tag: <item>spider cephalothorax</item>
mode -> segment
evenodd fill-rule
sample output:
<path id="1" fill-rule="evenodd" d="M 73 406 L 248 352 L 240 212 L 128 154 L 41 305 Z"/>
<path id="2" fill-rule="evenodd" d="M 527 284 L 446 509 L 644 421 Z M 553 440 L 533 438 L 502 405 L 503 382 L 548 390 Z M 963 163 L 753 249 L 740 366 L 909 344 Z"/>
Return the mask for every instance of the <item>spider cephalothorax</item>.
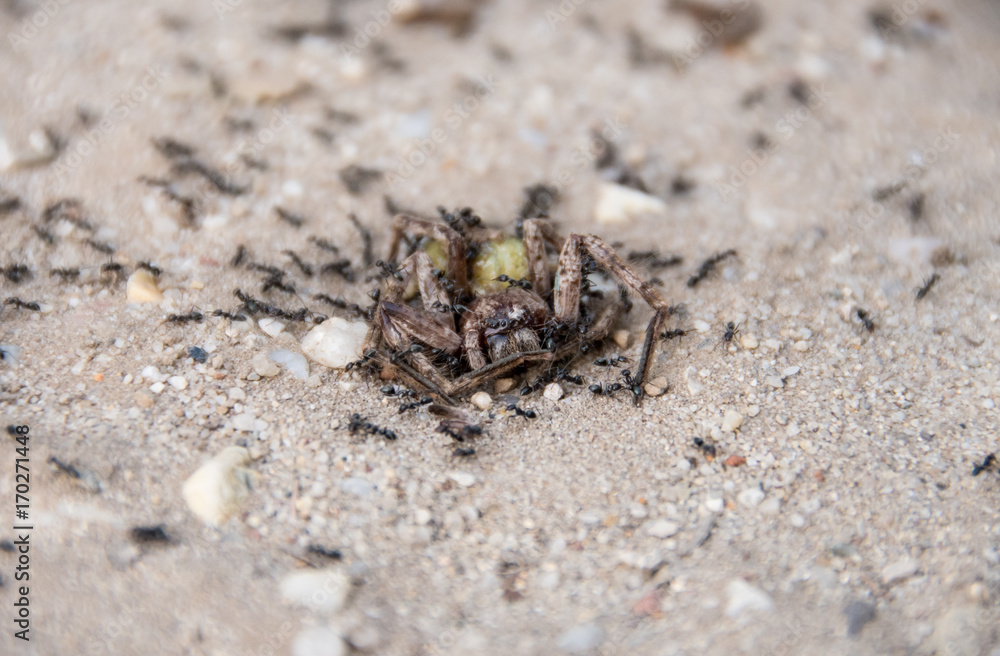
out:
<path id="1" fill-rule="evenodd" d="M 630 305 L 623 290 L 635 292 L 654 309 L 631 388 L 638 401 L 660 326 L 670 310 L 666 302 L 653 287 L 638 276 L 609 246 L 595 236 L 574 234 L 562 240 L 546 219 L 525 219 L 522 223 L 523 240 L 484 227 L 470 209 L 453 214 L 442 212 L 442 223 L 400 214 L 393 219 L 393 235 L 385 269 L 387 282 L 376 307 L 365 345 L 366 360 L 382 365 L 383 376 L 399 379 L 447 398 L 460 395 L 521 365 L 560 361 L 605 338 L 618 315 Z M 581 303 L 586 277 L 596 267 L 616 279 L 624 293 L 596 310 Z M 557 270 L 553 273 L 545 245 L 559 251 Z M 396 266 L 395 261 L 404 242 L 416 248 Z"/>

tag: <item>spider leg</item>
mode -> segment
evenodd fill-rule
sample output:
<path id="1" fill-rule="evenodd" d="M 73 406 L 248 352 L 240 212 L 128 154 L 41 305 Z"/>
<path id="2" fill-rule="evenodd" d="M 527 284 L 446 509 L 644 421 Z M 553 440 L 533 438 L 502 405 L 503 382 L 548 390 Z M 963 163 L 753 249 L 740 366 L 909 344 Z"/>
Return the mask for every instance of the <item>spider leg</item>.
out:
<path id="1" fill-rule="evenodd" d="M 523 238 L 528 260 L 530 280 L 533 288 L 543 299 L 547 299 L 552 290 L 551 281 L 545 257 L 545 242 L 551 243 L 556 249 L 562 249 L 563 242 L 549 222 L 544 219 L 525 219 L 522 224 Z"/>
<path id="2" fill-rule="evenodd" d="M 530 362 L 551 361 L 556 355 L 550 351 L 535 351 L 516 353 L 494 362 L 488 364 L 476 370 L 463 375 L 447 386 L 446 393 L 453 395 L 459 395 L 470 389 L 474 388 L 519 366 Z"/>
<path id="3" fill-rule="evenodd" d="M 582 279 L 583 251 L 628 289 L 637 294 L 655 311 L 647 327 L 642 352 L 634 379 L 634 387 L 640 389 L 646 376 L 659 331 L 669 311 L 669 305 L 655 289 L 638 275 L 604 242 L 595 236 L 572 234 L 567 240 L 560 255 L 559 264 L 559 287 L 555 292 L 554 307 L 557 318 L 570 323 L 576 322 L 579 315 L 580 288 Z"/>
<path id="4" fill-rule="evenodd" d="M 437 240 L 447 243 L 449 267 L 447 274 L 454 283 L 457 290 L 465 292 L 468 288 L 468 283 L 466 261 L 466 244 L 464 238 L 455 230 L 448 225 L 419 218 L 405 214 L 397 214 L 392 220 L 392 234 L 388 261 L 396 261 L 404 235 L 410 234 Z"/>

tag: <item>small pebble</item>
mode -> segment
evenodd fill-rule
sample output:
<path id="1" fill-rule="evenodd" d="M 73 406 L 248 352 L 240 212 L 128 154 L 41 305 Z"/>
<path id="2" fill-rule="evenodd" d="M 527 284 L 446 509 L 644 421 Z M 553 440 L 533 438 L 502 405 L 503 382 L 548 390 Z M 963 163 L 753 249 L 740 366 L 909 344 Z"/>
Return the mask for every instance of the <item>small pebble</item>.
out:
<path id="1" fill-rule="evenodd" d="M 358 477 L 351 477 L 342 481 L 340 485 L 342 491 L 348 494 L 362 498 L 368 497 L 374 489 L 372 484 L 365 479 Z"/>
<path id="2" fill-rule="evenodd" d="M 164 382 L 157 382 L 152 384 L 149 388 L 154 394 L 158 394 L 162 393 L 166 386 Z"/>
<path id="3" fill-rule="evenodd" d="M 765 383 L 774 388 L 777 389 L 783 388 L 785 384 L 781 377 L 777 376 L 769 376 L 765 378 Z"/>
<path id="4" fill-rule="evenodd" d="M 133 395 L 133 399 L 136 405 L 144 409 L 148 409 L 154 405 L 154 399 L 150 395 L 140 391 L 141 392 L 137 392 Z"/>
<path id="5" fill-rule="evenodd" d="M 295 571 L 285 576 L 280 583 L 281 595 L 287 602 L 328 614 L 335 613 L 343 609 L 346 605 L 352 586 L 350 577 L 338 568 L 327 568 L 323 569 L 307 569 Z"/>
<path id="6" fill-rule="evenodd" d="M 848 636 L 854 636 L 858 635 L 866 624 L 872 621 L 875 617 L 876 607 L 872 604 L 867 602 L 854 600 L 848 603 L 843 609 L 843 613 L 847 618 L 848 622 L 847 633 Z"/>
<path id="7" fill-rule="evenodd" d="M 476 480 L 475 476 L 471 473 L 459 471 L 453 471 L 448 473 L 449 478 L 462 487 L 469 487 L 475 484 Z"/>
<path id="8" fill-rule="evenodd" d="M 648 396 L 659 396 L 665 393 L 668 387 L 668 381 L 663 377 L 657 377 L 644 384 L 644 390 Z"/>
<path id="9" fill-rule="evenodd" d="M 726 432 L 733 432 L 739 429 L 743 420 L 743 415 L 733 409 L 729 409 L 725 411 L 721 429 Z"/>
<path id="10" fill-rule="evenodd" d="M 585 654 L 595 649 L 605 641 L 605 632 L 598 624 L 588 623 L 575 626 L 562 634 L 557 641 L 558 648 L 565 652 L 573 654 Z"/>
<path id="11" fill-rule="evenodd" d="M 914 575 L 919 569 L 919 563 L 915 558 L 907 557 L 887 565 L 882 571 L 883 582 L 887 585 L 891 585 L 902 581 Z"/>
<path id="12" fill-rule="evenodd" d="M 258 324 L 264 333 L 271 337 L 275 337 L 283 331 L 285 327 L 285 323 L 272 317 L 265 317 L 258 320 Z"/>
<path id="13" fill-rule="evenodd" d="M 368 331 L 368 325 L 364 322 L 350 322 L 338 317 L 332 317 L 312 329 L 302 340 L 303 353 L 312 360 L 331 368 L 342 369 L 349 363 L 360 359 L 362 346 Z"/>
<path id="14" fill-rule="evenodd" d="M 748 583 L 742 579 L 734 579 L 727 585 L 726 592 L 728 599 L 725 610 L 725 614 L 730 617 L 736 618 L 748 612 L 755 612 L 770 613 L 774 611 L 774 603 L 770 596 L 762 590 Z"/>
<path id="15" fill-rule="evenodd" d="M 597 222 L 604 225 L 620 224 L 628 222 L 640 217 L 653 214 L 662 215 L 667 211 L 667 206 L 664 201 L 656 197 L 631 188 L 607 182 L 598 184 L 594 217 Z"/>
<path id="16" fill-rule="evenodd" d="M 628 347 L 631 337 L 630 331 L 625 330 L 618 330 L 613 333 L 612 339 L 619 348 L 624 349 Z"/>
<path id="17" fill-rule="evenodd" d="M 664 539 L 668 538 L 678 533 L 680 528 L 676 522 L 663 519 L 659 519 L 648 523 L 646 527 L 647 532 L 653 537 Z"/>
<path id="18" fill-rule="evenodd" d="M 750 405 L 748 408 L 747 416 L 751 417 L 755 417 L 759 415 L 760 411 L 760 405 Z"/>
<path id="19" fill-rule="evenodd" d="M 543 394 L 544 398 L 554 402 L 560 400 L 563 395 L 563 388 L 557 383 L 550 383 L 545 388 Z"/>
<path id="20" fill-rule="evenodd" d="M 722 512 L 725 506 L 724 500 L 720 497 L 714 497 L 706 500 L 705 505 L 706 509 L 714 513 L 718 513 Z"/>
<path id="21" fill-rule="evenodd" d="M 497 380 L 494 385 L 494 389 L 496 394 L 502 394 L 512 389 L 515 385 L 515 380 L 511 378 L 503 378 Z"/>
<path id="22" fill-rule="evenodd" d="M 744 465 L 747 461 L 745 457 L 740 455 L 731 455 L 724 461 L 726 466 L 733 467 L 738 467 Z"/>
<path id="23" fill-rule="evenodd" d="M 758 506 L 765 499 L 765 493 L 760 488 L 752 487 L 741 491 L 737 496 L 737 500 L 741 505 L 752 508 Z"/>
<path id="24" fill-rule="evenodd" d="M 126 293 L 127 301 L 131 303 L 158 303 L 163 300 L 163 295 L 158 286 L 156 279 L 148 269 L 139 269 L 132 273 L 127 282 L 126 287 Z"/>
<path id="25" fill-rule="evenodd" d="M 176 375 L 178 376 L 173 376 L 167 379 L 168 384 L 175 389 L 180 390 L 185 390 L 188 386 L 188 382 L 186 378 L 182 376 Z"/>
<path id="26" fill-rule="evenodd" d="M 192 358 L 195 362 L 200 363 L 205 363 L 208 357 L 208 353 L 200 347 L 196 346 L 190 346 L 187 350 L 188 356 Z"/>
<path id="27" fill-rule="evenodd" d="M 241 402 L 246 400 L 246 394 L 244 390 L 238 387 L 232 387 L 227 391 L 227 395 L 229 399 L 235 402 Z"/>
<path id="28" fill-rule="evenodd" d="M 740 337 L 740 342 L 743 348 L 748 350 L 752 350 L 756 349 L 759 345 L 758 339 L 752 334 L 745 334 Z"/>
<path id="29" fill-rule="evenodd" d="M 206 523 L 218 526 L 236 514 L 250 493 L 251 472 L 243 466 L 250 462 L 249 452 L 241 447 L 227 447 L 193 473 L 183 484 L 182 495 L 189 508 Z"/>
<path id="30" fill-rule="evenodd" d="M 797 351 L 802 352 L 807 351 L 810 346 L 809 342 L 804 340 L 799 340 L 794 343 L 792 348 Z"/>
<path id="31" fill-rule="evenodd" d="M 294 377 L 301 380 L 306 380 L 309 376 L 308 362 L 304 356 L 296 352 L 285 349 L 278 349 L 268 354 L 268 359 L 279 364 L 289 373 Z"/>
<path id="32" fill-rule="evenodd" d="M 481 410 L 488 410 L 492 405 L 492 398 L 488 393 L 481 391 L 472 395 L 470 402 L 475 406 Z"/>
<path id="33" fill-rule="evenodd" d="M 347 649 L 341 637 L 333 630 L 327 627 L 313 627 L 299 632 L 293 640 L 291 652 L 292 656 L 342 656 L 347 653 Z"/>
<path id="34" fill-rule="evenodd" d="M 280 373 L 280 369 L 277 364 L 270 359 L 266 353 L 259 353 L 252 359 L 252 365 L 255 373 L 262 377 L 271 377 L 276 376 Z"/>
<path id="35" fill-rule="evenodd" d="M 684 378 L 691 395 L 696 395 L 701 393 L 704 389 L 704 385 L 701 381 L 700 375 L 695 367 L 689 366 L 684 373 Z"/>

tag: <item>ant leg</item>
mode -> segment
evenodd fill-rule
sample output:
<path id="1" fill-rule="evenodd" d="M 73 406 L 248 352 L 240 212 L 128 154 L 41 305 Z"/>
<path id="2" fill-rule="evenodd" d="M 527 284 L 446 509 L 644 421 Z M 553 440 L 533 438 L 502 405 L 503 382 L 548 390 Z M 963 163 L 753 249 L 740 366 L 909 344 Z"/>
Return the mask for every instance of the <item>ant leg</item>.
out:
<path id="1" fill-rule="evenodd" d="M 563 241 L 557 234 L 548 221 L 544 219 L 527 219 L 522 222 L 523 239 L 526 250 L 529 270 L 529 278 L 536 293 L 545 300 L 551 292 L 551 279 L 546 262 L 545 245 L 546 241 L 557 249 L 562 248 Z"/>
<path id="2" fill-rule="evenodd" d="M 646 376 L 659 331 L 670 309 L 664 298 L 648 283 L 640 277 L 604 242 L 595 236 L 572 234 L 567 240 L 560 255 L 559 264 L 559 287 L 555 294 L 554 305 L 557 318 L 565 322 L 574 323 L 578 320 L 582 278 L 583 251 L 628 289 L 637 294 L 655 311 L 647 327 L 642 353 L 634 380 L 634 386 L 640 389 Z"/>
<path id="3" fill-rule="evenodd" d="M 449 267 L 447 275 L 453 281 L 457 289 L 463 292 L 468 290 L 468 282 L 466 264 L 466 244 L 464 239 L 456 230 L 444 224 L 426 220 L 405 214 L 397 214 L 392 220 L 392 234 L 388 258 L 390 262 L 395 261 L 399 253 L 400 245 L 404 240 L 405 234 L 410 234 L 437 240 L 447 243 Z"/>

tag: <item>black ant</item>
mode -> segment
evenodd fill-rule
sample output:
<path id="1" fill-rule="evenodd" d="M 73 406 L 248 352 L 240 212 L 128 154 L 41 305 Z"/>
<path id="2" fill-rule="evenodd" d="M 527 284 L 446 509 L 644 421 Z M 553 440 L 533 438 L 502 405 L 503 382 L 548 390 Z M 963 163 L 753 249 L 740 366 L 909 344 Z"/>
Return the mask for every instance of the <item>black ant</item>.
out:
<path id="1" fill-rule="evenodd" d="M 693 288 L 712 273 L 718 263 L 737 254 L 736 250 L 732 249 L 717 253 L 704 261 L 700 266 L 698 270 L 687 282 L 687 286 Z"/>
<path id="2" fill-rule="evenodd" d="M 395 386 L 391 384 L 387 384 L 380 389 L 381 393 L 386 396 L 395 396 L 401 398 L 413 398 L 417 397 L 417 393 L 415 391 Z"/>
<path id="3" fill-rule="evenodd" d="M 976 464 L 972 471 L 972 476 L 978 476 L 981 472 L 993 469 L 997 463 L 996 455 L 992 453 L 987 455 L 981 464 Z"/>
<path id="4" fill-rule="evenodd" d="M 605 386 L 599 383 L 592 384 L 587 388 L 593 393 L 599 395 L 611 396 L 624 388 L 624 386 L 620 383 L 615 382 Z"/>
<path id="5" fill-rule="evenodd" d="M 525 278 L 518 279 L 514 279 L 504 274 L 502 274 L 493 280 L 507 283 L 508 287 L 519 287 L 523 289 L 530 290 L 532 289 L 532 285 L 530 281 Z"/>
<path id="6" fill-rule="evenodd" d="M 130 537 L 132 541 L 140 544 L 146 544 L 169 543 L 171 542 L 164 525 L 157 525 L 155 526 L 137 526 L 132 528 L 130 532 Z"/>
<path id="7" fill-rule="evenodd" d="M 78 279 L 81 273 L 79 268 L 58 268 L 51 271 L 51 275 L 60 277 L 64 281 Z"/>
<path id="8" fill-rule="evenodd" d="M 65 220 L 79 228 L 90 232 L 94 232 L 94 226 L 83 218 L 82 203 L 77 199 L 70 199 L 62 199 L 51 204 L 44 209 L 42 216 L 43 222 L 48 223 L 55 219 Z"/>
<path id="9" fill-rule="evenodd" d="M 381 269 L 383 278 L 392 277 L 399 281 L 403 281 L 404 277 L 399 268 L 394 262 L 385 262 L 382 260 L 378 260 L 374 263 L 377 268 Z"/>
<path id="10" fill-rule="evenodd" d="M 303 216 L 290 212 L 277 205 L 274 209 L 279 218 L 296 228 L 301 228 L 307 220 Z"/>
<path id="11" fill-rule="evenodd" d="M 284 271 L 276 266 L 259 263 L 252 263 L 248 265 L 248 269 L 268 274 L 269 276 L 282 278 L 286 275 Z"/>
<path id="12" fill-rule="evenodd" d="M 433 402 L 433 398 L 429 396 L 425 396 L 414 402 L 406 403 L 400 405 L 399 409 L 399 413 L 401 414 L 410 410 L 415 409 Z"/>
<path id="13" fill-rule="evenodd" d="M 6 279 L 15 284 L 19 284 L 25 280 L 31 279 L 32 275 L 31 269 L 27 266 L 22 264 L 13 264 L 1 270 Z"/>
<path id="14" fill-rule="evenodd" d="M 363 260 L 365 267 L 371 266 L 373 261 L 373 242 L 371 232 L 362 225 L 355 214 L 351 213 L 347 216 L 361 236 L 363 244 Z"/>
<path id="15" fill-rule="evenodd" d="M 173 323 L 179 323 L 200 322 L 204 320 L 204 316 L 201 312 L 193 311 L 186 314 L 169 314 L 166 321 Z"/>
<path id="16" fill-rule="evenodd" d="M 140 261 L 136 268 L 148 271 L 151 275 L 155 277 L 159 277 L 164 272 L 160 268 L 146 261 Z"/>
<path id="17" fill-rule="evenodd" d="M 248 319 L 245 315 L 237 313 L 232 313 L 219 309 L 213 310 L 212 316 L 221 317 L 225 318 L 231 321 L 245 321 Z"/>
<path id="18" fill-rule="evenodd" d="M 374 349 L 370 349 L 363 354 L 361 359 L 348 363 L 345 368 L 346 371 L 350 371 L 353 369 L 360 369 L 368 366 L 372 360 L 378 355 L 378 351 Z"/>
<path id="19" fill-rule="evenodd" d="M 49 231 L 38 225 L 32 225 L 32 229 L 39 238 L 48 245 L 55 245 L 56 239 Z"/>
<path id="20" fill-rule="evenodd" d="M 4 305 L 9 305 L 13 306 L 17 309 L 24 309 L 38 312 L 41 311 L 39 303 L 35 302 L 26 302 L 16 297 L 9 297 L 4 301 Z"/>
<path id="21" fill-rule="evenodd" d="M 209 182 L 218 190 L 224 194 L 237 196 L 247 192 L 249 187 L 245 185 L 241 186 L 229 182 L 226 175 L 203 162 L 192 157 L 185 157 L 174 161 L 171 168 L 174 174 L 179 175 L 191 173 L 197 174 Z"/>
<path id="22" fill-rule="evenodd" d="M 236 268 L 242 265 L 246 260 L 249 254 L 248 249 L 242 244 L 238 246 L 236 253 L 230 261 L 230 267 Z"/>
<path id="23" fill-rule="evenodd" d="M 874 332 L 876 325 L 870 316 L 870 313 L 864 309 L 858 308 L 856 311 L 857 316 L 862 323 L 863 329 L 868 331 L 870 333 Z"/>
<path id="24" fill-rule="evenodd" d="M 938 282 L 940 278 L 939 274 L 935 272 L 930 276 L 916 292 L 916 299 L 919 300 L 923 299 L 929 292 L 936 282 Z"/>
<path id="25" fill-rule="evenodd" d="M 125 268 L 122 264 L 112 261 L 111 261 L 101 266 L 101 276 L 109 282 L 116 284 L 120 283 L 125 276 Z"/>
<path id="26" fill-rule="evenodd" d="M 296 265 L 305 276 L 313 276 L 313 270 L 312 266 L 304 261 L 298 254 L 291 250 L 286 250 L 282 252 L 291 258 L 292 262 Z"/>
<path id="27" fill-rule="evenodd" d="M 645 393 L 642 387 L 635 382 L 630 370 L 626 369 L 621 372 L 622 377 L 625 382 L 625 387 L 632 392 L 634 404 L 638 407 L 641 403 L 641 400 Z"/>
<path id="28" fill-rule="evenodd" d="M 106 255 L 113 255 L 115 251 L 114 247 L 107 243 L 98 241 L 92 238 L 89 238 L 84 241 L 85 244 Z"/>
<path id="29" fill-rule="evenodd" d="M 320 248 L 334 254 L 339 254 L 339 248 L 335 245 L 325 239 L 314 236 L 312 236 L 307 240 Z"/>
<path id="30" fill-rule="evenodd" d="M 740 333 L 740 325 L 731 321 L 726 324 L 726 328 L 722 340 L 722 344 L 727 346 L 732 343 L 732 341 L 736 335 Z"/>
<path id="31" fill-rule="evenodd" d="M 712 459 L 716 458 L 716 447 L 699 437 L 695 437 L 693 440 L 694 445 L 698 448 L 705 454 L 707 458 Z"/>
<path id="32" fill-rule="evenodd" d="M 331 274 L 336 274 L 343 278 L 345 281 L 353 283 L 356 279 L 355 274 L 350 268 L 351 264 L 350 260 L 343 259 L 337 261 L 325 264 L 320 269 L 320 273 L 324 275 Z"/>
<path id="33" fill-rule="evenodd" d="M 616 366 L 620 363 L 628 363 L 629 361 L 627 357 L 619 355 L 615 355 L 608 358 L 599 358 L 594 361 L 594 365 L 603 367 L 610 366 Z"/>
<path id="34" fill-rule="evenodd" d="M 453 457 L 469 457 L 474 455 L 477 453 L 473 447 L 456 447 L 452 452 Z"/>
<path id="35" fill-rule="evenodd" d="M 463 443 L 466 438 L 482 435 L 483 431 L 482 427 L 478 425 L 471 425 L 459 420 L 450 420 L 442 422 L 435 431 L 441 433 L 453 438 L 457 442 Z"/>
<path id="36" fill-rule="evenodd" d="M 516 403 L 512 403 L 507 406 L 507 411 L 514 411 L 516 414 L 516 416 L 520 416 L 531 419 L 537 418 L 537 413 L 532 409 L 523 409 L 519 407 Z"/>
<path id="37" fill-rule="evenodd" d="M 5 198 L 0 199 L 0 216 L 3 216 L 12 213 L 21 207 L 21 201 L 19 197 L 15 196 L 10 196 Z"/>
<path id="38" fill-rule="evenodd" d="M 297 294 L 294 286 L 283 281 L 282 275 L 271 275 L 262 282 L 261 287 L 261 292 L 266 293 L 273 289 L 277 289 L 288 294 L 293 295 Z"/>
<path id="39" fill-rule="evenodd" d="M 333 298 L 326 294 L 319 293 L 313 296 L 314 300 L 322 301 L 334 307 L 351 312 L 358 316 L 365 316 L 368 312 L 359 305 L 354 303 L 350 303 L 340 298 Z"/>
<path id="40" fill-rule="evenodd" d="M 363 417 L 358 413 L 354 413 L 350 416 L 347 430 L 351 433 L 361 432 L 372 435 L 380 435 L 388 440 L 394 440 L 398 439 L 397 433 L 387 428 L 380 427 L 367 421 L 365 417 Z"/>
<path id="41" fill-rule="evenodd" d="M 688 331 L 681 329 L 670 329 L 661 334 L 661 338 L 667 339 L 680 338 L 686 335 Z"/>
<path id="42" fill-rule="evenodd" d="M 680 265 L 683 261 L 682 257 L 678 255 L 661 256 L 659 252 L 655 251 L 647 251 L 639 252 L 633 251 L 628 254 L 627 259 L 632 262 L 639 262 L 644 263 L 649 269 L 658 269 L 671 267 Z"/>

